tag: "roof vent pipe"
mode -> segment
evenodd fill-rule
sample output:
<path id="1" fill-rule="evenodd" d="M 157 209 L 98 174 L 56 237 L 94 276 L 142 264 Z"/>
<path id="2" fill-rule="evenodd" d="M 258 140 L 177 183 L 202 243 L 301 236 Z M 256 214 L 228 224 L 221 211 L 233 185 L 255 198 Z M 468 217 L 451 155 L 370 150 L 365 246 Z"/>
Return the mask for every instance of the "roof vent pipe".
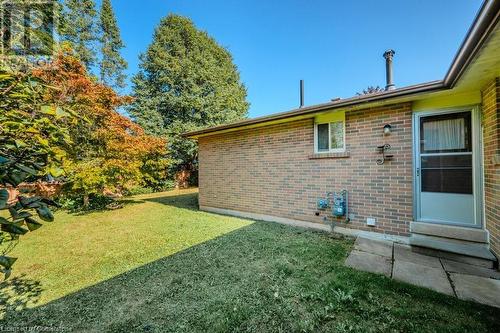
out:
<path id="1" fill-rule="evenodd" d="M 304 80 L 301 79 L 300 82 L 300 87 L 299 85 L 300 92 L 299 90 L 300 98 L 300 104 L 299 108 L 302 108 L 304 105 Z"/>
<path id="2" fill-rule="evenodd" d="M 392 62 L 395 51 L 391 49 L 388 50 L 383 53 L 383 56 L 386 60 L 386 85 L 385 89 L 386 91 L 395 89 L 395 87 L 393 81 Z"/>

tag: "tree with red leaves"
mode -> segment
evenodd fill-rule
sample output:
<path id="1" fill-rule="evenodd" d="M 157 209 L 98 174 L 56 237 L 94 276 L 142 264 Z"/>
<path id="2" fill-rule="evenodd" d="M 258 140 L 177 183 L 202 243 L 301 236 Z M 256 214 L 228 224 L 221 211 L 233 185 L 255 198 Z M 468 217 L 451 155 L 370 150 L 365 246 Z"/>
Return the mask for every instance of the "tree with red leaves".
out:
<path id="1" fill-rule="evenodd" d="M 55 105 L 62 105 L 83 120 L 69 128 L 73 143 L 64 167 L 68 175 L 70 192 L 77 193 L 82 197 L 85 206 L 89 204 L 89 196 L 93 194 L 101 194 L 105 191 L 120 194 L 135 186 L 142 185 L 154 186 L 167 176 L 168 161 L 165 157 L 166 151 L 166 143 L 163 139 L 145 134 L 141 127 L 118 112 L 119 108 L 131 102 L 131 98 L 127 96 L 120 96 L 111 88 L 98 82 L 89 75 L 84 66 L 74 55 L 70 49 L 64 48 L 51 63 L 36 70 L 34 74 L 56 88 L 56 90 L 50 90 L 45 97 L 47 101 Z"/>

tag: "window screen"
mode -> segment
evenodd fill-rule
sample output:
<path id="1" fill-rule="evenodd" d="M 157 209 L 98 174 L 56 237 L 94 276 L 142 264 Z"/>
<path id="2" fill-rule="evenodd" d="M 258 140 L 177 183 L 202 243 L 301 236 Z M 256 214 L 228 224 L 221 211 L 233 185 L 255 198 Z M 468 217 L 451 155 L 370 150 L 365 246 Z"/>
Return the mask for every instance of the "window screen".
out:
<path id="1" fill-rule="evenodd" d="M 422 191 L 427 192 L 456 193 L 465 194 L 473 194 L 472 169 L 472 154 L 467 155 L 421 156 L 422 176 Z"/>
<path id="2" fill-rule="evenodd" d="M 329 149 L 329 129 L 328 124 L 318 124 L 317 127 L 317 147 L 318 151 L 328 151 Z"/>
<path id="3" fill-rule="evenodd" d="M 330 149 L 343 149 L 344 147 L 344 126 L 343 122 L 339 121 L 340 122 L 334 122 L 330 123 L 331 142 Z"/>
<path id="4" fill-rule="evenodd" d="M 420 154 L 422 175 L 421 180 L 421 190 L 425 192 L 437 192 L 446 193 L 469 194 L 473 194 L 472 151 L 471 118 L 471 112 L 463 112 L 459 113 L 422 117 L 420 123 L 420 144 L 421 150 Z"/>

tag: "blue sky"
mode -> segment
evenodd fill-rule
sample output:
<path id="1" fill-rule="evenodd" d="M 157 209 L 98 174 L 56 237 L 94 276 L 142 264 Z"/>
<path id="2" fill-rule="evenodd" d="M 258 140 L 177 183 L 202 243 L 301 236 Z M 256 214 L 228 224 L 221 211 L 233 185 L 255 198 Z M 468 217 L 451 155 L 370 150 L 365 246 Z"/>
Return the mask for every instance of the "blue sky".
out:
<path id="1" fill-rule="evenodd" d="M 385 69 L 382 54 L 389 47 L 396 51 L 394 62 L 394 80 L 397 87 L 419 83 L 443 78 L 480 5 L 481 0 L 390 0 L 386 1 L 282 0 L 148 0 L 134 1 L 112 0 L 126 48 L 123 53 L 129 64 L 129 78 L 138 71 L 138 57 L 150 44 L 153 31 L 160 19 L 170 13 L 174 13 L 190 17 L 198 28 L 206 31 L 231 52 L 248 91 L 248 99 L 251 104 L 249 115 L 255 117 L 297 108 L 299 102 L 298 89 L 299 79 L 305 79 L 305 104 L 309 105 L 326 102 L 335 97 L 349 97 L 370 85 L 385 86 Z"/>

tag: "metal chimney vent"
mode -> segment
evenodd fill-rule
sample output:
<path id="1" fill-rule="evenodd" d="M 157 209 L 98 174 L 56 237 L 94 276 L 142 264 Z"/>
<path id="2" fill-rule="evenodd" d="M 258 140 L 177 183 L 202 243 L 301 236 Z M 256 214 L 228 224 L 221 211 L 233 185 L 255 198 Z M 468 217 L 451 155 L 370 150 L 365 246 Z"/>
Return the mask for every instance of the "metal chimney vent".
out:
<path id="1" fill-rule="evenodd" d="M 304 80 L 300 80 L 300 88 L 299 86 L 300 92 L 299 90 L 300 98 L 300 104 L 299 108 L 302 108 L 304 105 Z"/>
<path id="2" fill-rule="evenodd" d="M 395 89 L 395 84 L 394 86 L 393 79 L 392 62 L 395 51 L 391 49 L 388 50 L 383 53 L 383 56 L 386 60 L 386 85 L 385 90 L 391 90 Z"/>

